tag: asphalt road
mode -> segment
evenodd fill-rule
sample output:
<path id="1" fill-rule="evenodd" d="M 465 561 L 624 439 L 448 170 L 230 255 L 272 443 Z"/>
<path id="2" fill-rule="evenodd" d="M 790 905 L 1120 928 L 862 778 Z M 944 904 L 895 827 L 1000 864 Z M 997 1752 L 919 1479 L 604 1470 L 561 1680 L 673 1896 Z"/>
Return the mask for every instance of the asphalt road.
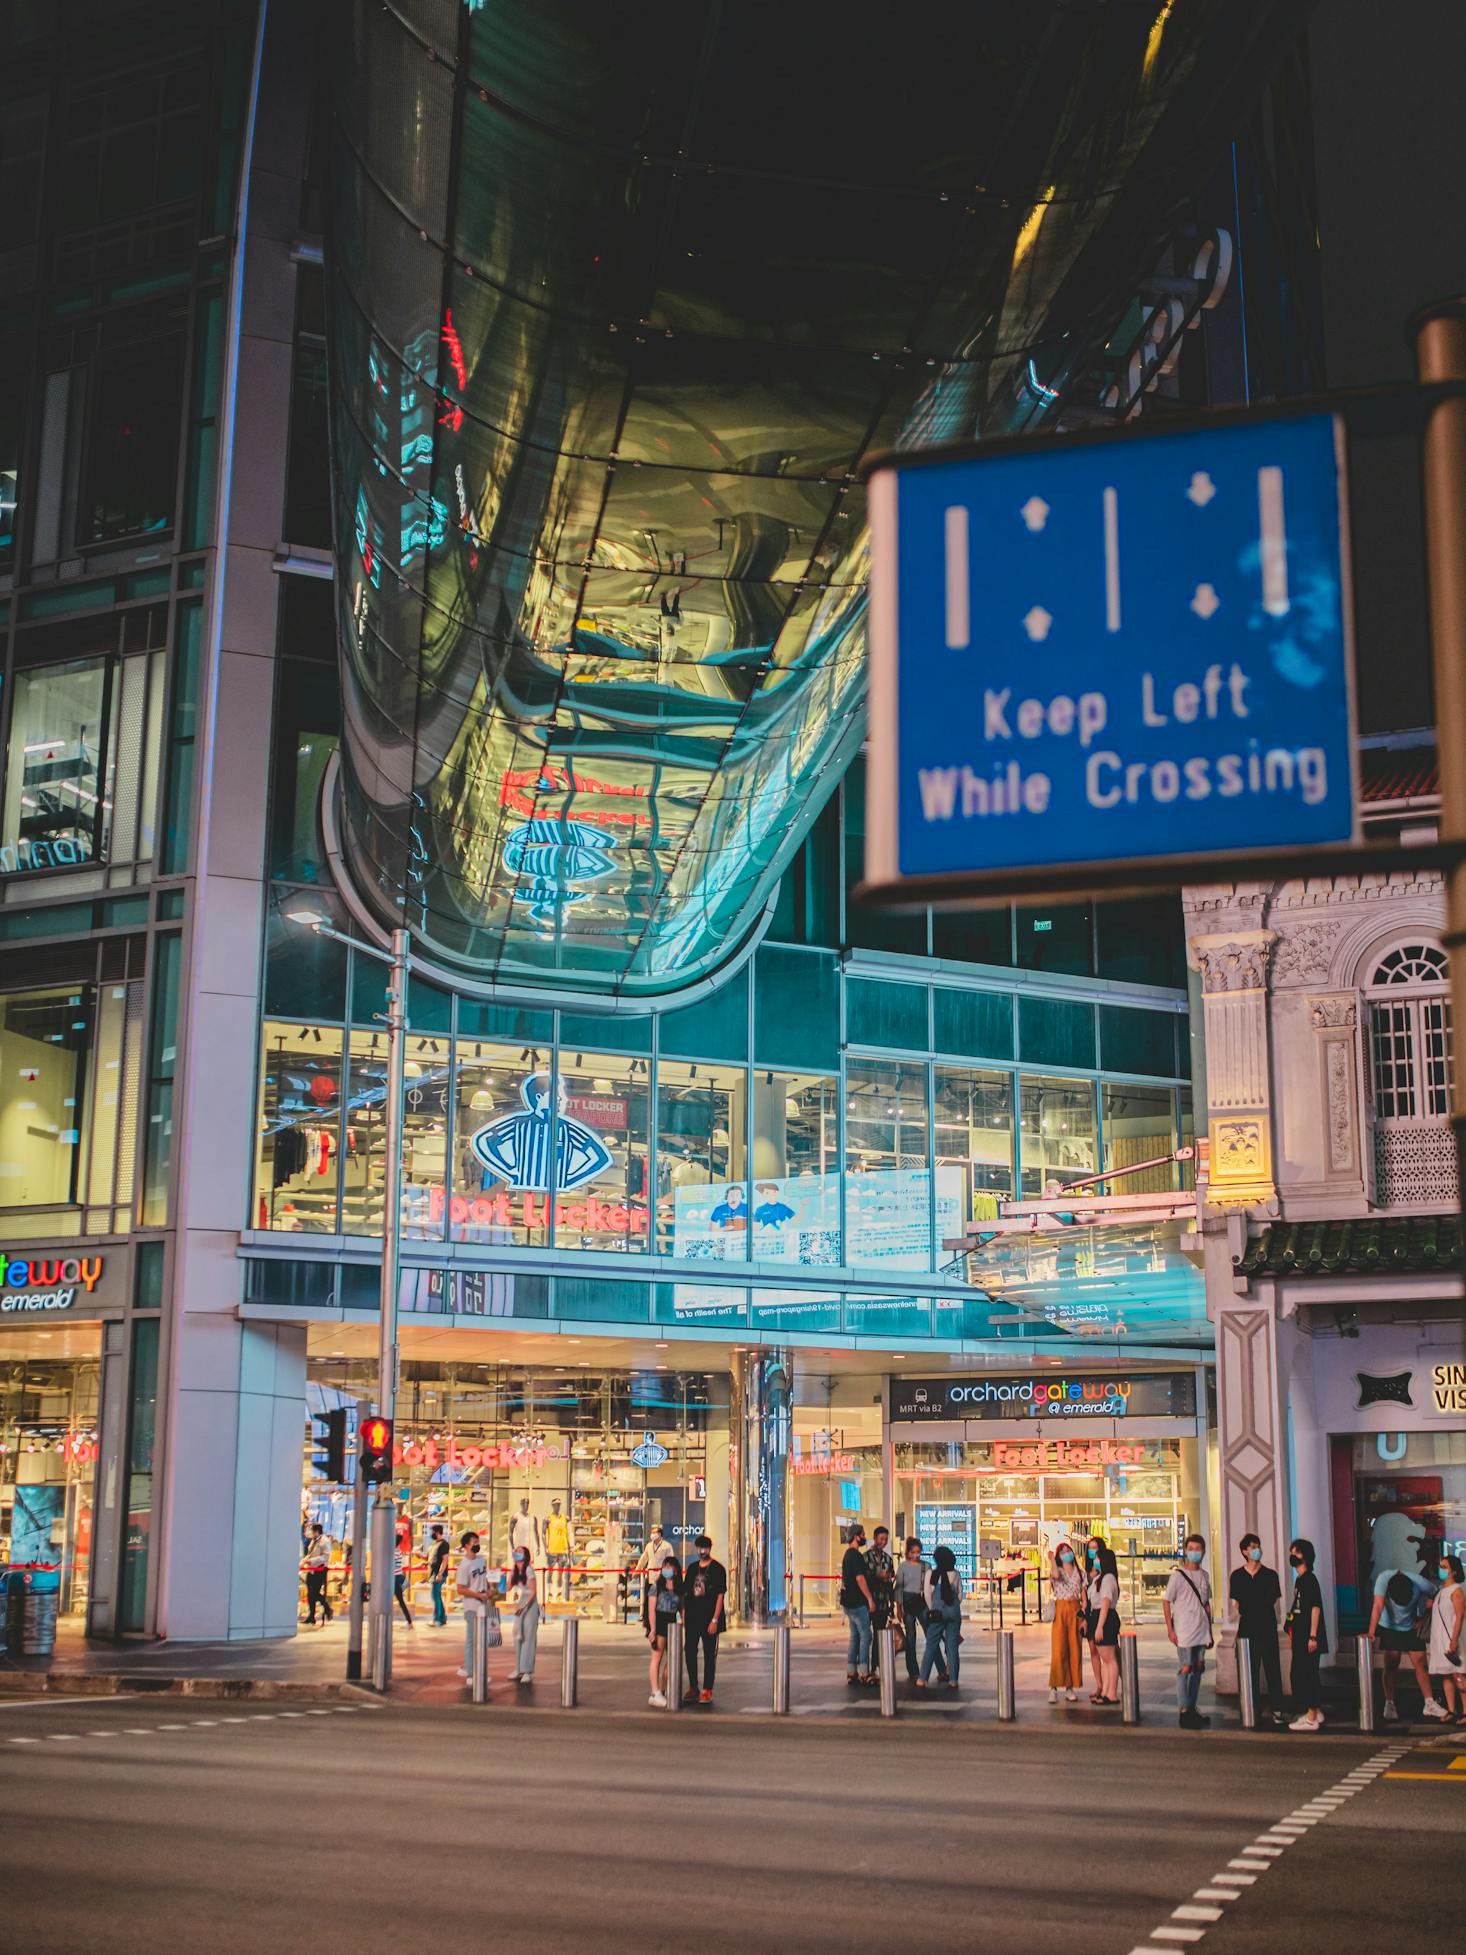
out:
<path id="1" fill-rule="evenodd" d="M 688 1949 L 889 1955 L 896 1947 L 1022 1955 L 1200 1948 L 1203 1955 L 1299 1955 L 1388 1947 L 1448 1916 L 1466 1868 L 1466 1749 L 1461 1736 L 1297 1739 L 1089 1728 L 1083 1732 L 713 1716 L 546 1714 L 422 1706 L 283 1708 L 196 1699 L 50 1700 L 0 1704 L 0 1947 L 29 1955 L 156 1955 L 156 1951 L 414 1951 L 498 1945 L 534 1955 L 685 1955 Z"/>

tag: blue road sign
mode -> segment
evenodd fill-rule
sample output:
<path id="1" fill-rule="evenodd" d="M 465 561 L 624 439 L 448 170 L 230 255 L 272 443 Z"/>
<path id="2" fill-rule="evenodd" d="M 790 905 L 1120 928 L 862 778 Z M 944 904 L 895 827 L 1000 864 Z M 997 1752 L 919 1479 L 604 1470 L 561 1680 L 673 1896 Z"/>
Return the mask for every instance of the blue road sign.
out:
<path id="1" fill-rule="evenodd" d="M 1093 869 L 1095 887 L 1165 861 L 1182 877 L 1192 863 L 1352 843 L 1356 825 L 1341 433 L 1332 415 L 1314 413 L 935 459 L 899 458 L 878 467 L 871 481 L 871 745 L 867 887 L 890 891 L 907 878 L 955 878 L 954 894 L 1059 886 L 1044 871 Z"/>

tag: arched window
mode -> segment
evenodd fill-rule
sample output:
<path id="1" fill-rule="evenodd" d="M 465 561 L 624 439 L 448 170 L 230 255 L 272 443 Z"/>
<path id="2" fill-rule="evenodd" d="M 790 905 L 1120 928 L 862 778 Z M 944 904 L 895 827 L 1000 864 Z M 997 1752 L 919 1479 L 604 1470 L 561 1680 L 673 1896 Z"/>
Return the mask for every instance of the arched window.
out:
<path id="1" fill-rule="evenodd" d="M 1368 987 L 1373 1094 L 1376 1119 L 1385 1122 L 1420 1122 L 1447 1118 L 1451 1106 L 1452 1033 L 1446 953 L 1435 945 L 1417 942 L 1394 947 L 1380 962 Z"/>

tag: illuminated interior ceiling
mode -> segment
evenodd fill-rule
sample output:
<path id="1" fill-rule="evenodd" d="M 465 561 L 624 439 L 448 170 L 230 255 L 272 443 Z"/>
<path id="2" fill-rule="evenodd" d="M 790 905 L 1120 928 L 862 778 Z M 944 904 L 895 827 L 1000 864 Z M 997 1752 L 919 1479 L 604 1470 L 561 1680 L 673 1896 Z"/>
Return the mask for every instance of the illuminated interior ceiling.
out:
<path id="1" fill-rule="evenodd" d="M 1283 1 L 1153 0 L 1082 8 L 976 0 L 899 15 L 699 0 L 596 7 L 565 0 L 337 0 L 328 52 L 336 86 L 328 272 L 343 738 L 340 819 L 349 874 L 384 924 L 405 915 L 425 953 L 475 980 L 651 999 L 710 975 L 737 950 L 863 734 L 865 529 L 859 467 L 871 451 L 1034 424 L 1063 380 L 1085 370 L 1157 255 L 1266 57 Z"/>

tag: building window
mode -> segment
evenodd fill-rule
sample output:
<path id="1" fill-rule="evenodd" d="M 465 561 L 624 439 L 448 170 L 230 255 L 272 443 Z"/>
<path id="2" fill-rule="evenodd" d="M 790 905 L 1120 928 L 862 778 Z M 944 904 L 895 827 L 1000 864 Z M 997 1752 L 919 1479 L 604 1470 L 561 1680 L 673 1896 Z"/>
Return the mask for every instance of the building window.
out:
<path id="1" fill-rule="evenodd" d="M 88 428 L 85 486 L 78 518 L 79 543 L 103 543 L 170 529 L 174 518 L 177 486 L 179 428 L 185 356 L 183 335 L 174 333 L 159 338 L 107 348 L 98 356 Z"/>
<path id="2" fill-rule="evenodd" d="M 1115 1177 L 1104 1189 L 1106 1195 L 1146 1194 L 1172 1191 L 1176 1185 L 1176 1164 L 1169 1158 L 1177 1146 L 1173 1098 L 1169 1089 L 1105 1083 L 1101 1088 L 1105 1173 Z"/>
<path id="3" fill-rule="evenodd" d="M 341 1129 L 342 1032 L 339 1027 L 265 1022 L 254 1224 L 260 1229 L 329 1234 L 336 1233 L 338 1197 L 342 1180 Z M 356 1212 L 369 1205 L 365 1187 L 371 1173 L 370 1110 L 364 1106 L 357 1141 L 361 1157 L 353 1174 Z M 376 1207 L 380 1216 L 380 1164 Z"/>
<path id="4" fill-rule="evenodd" d="M 561 1050 L 555 1107 L 556 1149 L 555 1235 L 557 1247 L 602 1251 L 645 1252 L 649 1247 L 649 1067 L 640 1059 Z"/>
<path id="5" fill-rule="evenodd" d="M 656 1199 L 658 1248 L 679 1257 L 712 1262 L 743 1261 L 748 1254 L 747 1123 L 747 1074 L 741 1069 L 664 1059 L 659 1066 L 657 1085 L 658 1145 Z"/>
<path id="6" fill-rule="evenodd" d="M 1449 1113 L 1452 1034 L 1445 953 L 1434 945 L 1410 944 L 1391 951 L 1378 966 L 1371 987 L 1370 1018 L 1375 1111 L 1379 1119 L 1445 1118 Z"/>
<path id="7" fill-rule="evenodd" d="M 5 1083 L 0 1108 L 0 1204 L 9 1209 L 75 1204 L 79 1197 L 81 1120 L 92 1041 L 93 1007 L 91 986 L 61 986 L 8 995 L 0 1001 L 0 1079 Z"/>
<path id="8" fill-rule="evenodd" d="M 111 822 L 112 727 L 115 711 L 112 661 L 101 657 L 19 671 L 15 677 L 6 774 L 3 830 L 0 834 L 0 874 L 106 860 Z"/>
<path id="9" fill-rule="evenodd" d="M 1095 1094 L 1091 1082 L 1025 1075 L 1020 1082 L 1020 1134 L 1023 1199 L 1034 1199 L 1062 1189 L 1097 1172 Z"/>
<path id="10" fill-rule="evenodd" d="M 1445 954 L 1438 946 L 1416 942 L 1395 947 L 1379 962 L 1367 991 L 1377 1199 L 1384 1206 L 1456 1201 L 1457 1184 L 1454 1146 L 1447 1120 L 1450 1109 L 1453 1039 Z"/>
<path id="11" fill-rule="evenodd" d="M 938 1066 L 935 1071 L 935 1132 L 939 1179 L 948 1165 L 963 1179 L 963 1221 L 989 1219 L 997 1214 L 998 1201 L 1013 1197 L 1013 1081 L 1011 1073 L 967 1070 Z"/>

